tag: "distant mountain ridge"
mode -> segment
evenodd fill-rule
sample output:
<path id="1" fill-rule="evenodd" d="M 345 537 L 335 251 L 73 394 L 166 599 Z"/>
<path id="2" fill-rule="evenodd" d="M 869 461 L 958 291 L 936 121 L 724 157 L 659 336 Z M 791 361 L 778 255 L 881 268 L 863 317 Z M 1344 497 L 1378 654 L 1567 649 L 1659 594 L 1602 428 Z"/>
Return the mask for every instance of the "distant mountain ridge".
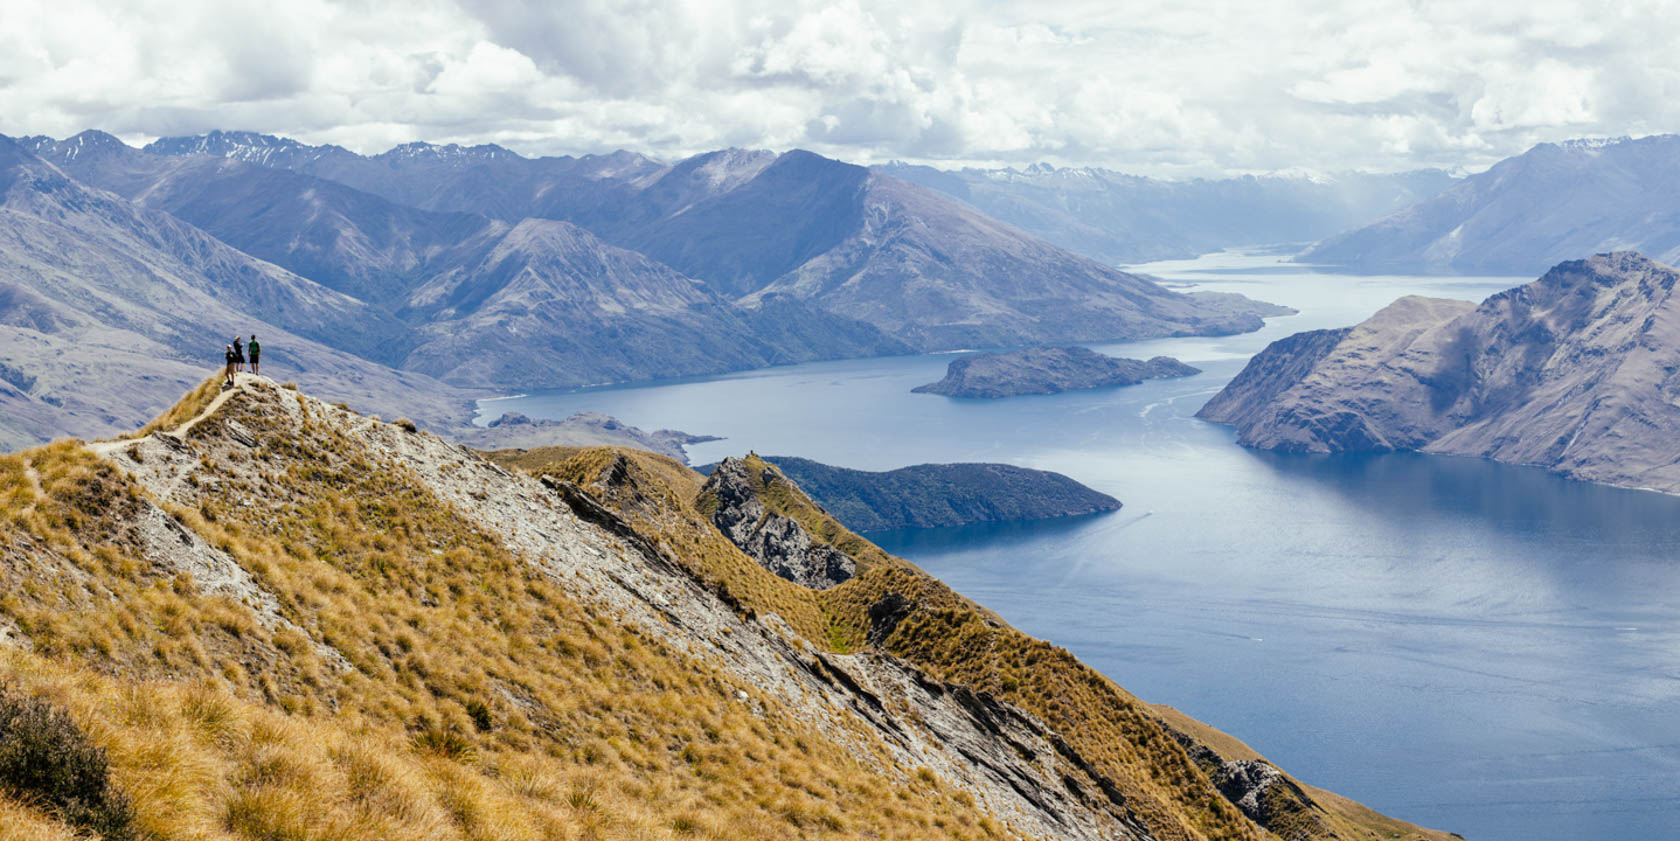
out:
<path id="1" fill-rule="evenodd" d="M 1314 241 L 1375 220 L 1439 193 L 1456 180 L 1441 169 L 1386 174 L 1344 173 L 1321 176 L 1244 176 L 1220 179 L 1162 180 L 1091 167 L 1056 167 L 1039 163 L 1025 168 L 944 170 L 923 166 L 895 163 L 874 167 L 876 171 L 938 190 L 1055 245 L 1115 265 L 1197 256 L 1230 247 Z"/>
<path id="2" fill-rule="evenodd" d="M 35 149 L 76 177 L 203 227 L 223 241 L 368 302 L 391 324 L 364 356 L 463 386 L 492 389 L 558 387 L 676 375 L 695 375 L 817 359 L 906 352 L 908 347 L 855 320 L 802 309 L 792 301 L 752 310 L 735 307 L 700 283 L 637 253 L 611 246 L 570 222 L 528 219 L 512 224 L 469 211 L 430 211 L 401 205 L 328 179 L 244 162 L 270 158 L 269 151 L 316 159 L 338 153 L 284 144 L 228 147 L 229 158 L 163 156 L 129 148 L 107 134 L 87 132 L 63 142 L 36 139 Z M 804 325 L 808 330 L 787 331 L 775 319 Z"/>
<path id="3" fill-rule="evenodd" d="M 333 397 L 381 412 L 406 415 L 442 427 L 467 414 L 467 393 L 422 375 L 394 371 L 366 359 L 399 338 L 400 323 L 366 304 L 245 254 L 162 211 L 145 209 L 110 193 L 84 186 L 12 141 L 0 137 L 0 363 L 7 374 L 0 398 L 0 448 L 11 449 L 66 435 L 95 436 L 144 422 L 170 403 L 170 393 L 199 383 L 222 359 L 216 347 L 236 335 L 260 334 L 270 366 Z"/>
<path id="4" fill-rule="evenodd" d="M 1648 137 L 1544 143 L 1467 178 L 1443 192 L 1368 225 L 1324 239 L 1297 255 L 1297 261 L 1349 268 L 1357 271 L 1534 276 L 1563 261 L 1598 252 L 1637 250 L 1669 264 L 1680 259 L 1680 135 L 1657 135 Z"/>
<path id="5" fill-rule="evenodd" d="M 195 138 L 165 138 L 146 147 L 155 154 L 219 154 L 334 180 L 397 202 L 432 211 L 469 211 L 512 223 L 528 217 L 573 222 L 611 244 L 640 252 L 703 282 L 727 299 L 753 309 L 770 295 L 781 295 L 841 316 L 864 320 L 915 349 L 1231 333 L 1257 329 L 1262 317 L 1289 311 L 1234 296 L 1187 296 L 1050 245 L 938 192 L 804 151 L 775 153 L 731 149 L 707 153 L 670 165 L 626 153 L 578 158 L 523 158 L 496 147 L 442 153 L 417 145 L 365 158 L 333 147 L 308 147 L 274 138 L 215 133 Z"/>
<path id="6" fill-rule="evenodd" d="M 1272 344 L 1197 413 L 1199 418 L 1234 425 L 1244 446 L 1295 452 L 1417 451 L 1477 457 L 1541 467 L 1570 478 L 1680 494 L 1680 300 L 1674 295 L 1680 272 L 1631 251 L 1561 263 L 1536 281 L 1491 296 L 1480 304 L 1412 296 L 1400 299 L 1353 329 L 1302 333 Z"/>

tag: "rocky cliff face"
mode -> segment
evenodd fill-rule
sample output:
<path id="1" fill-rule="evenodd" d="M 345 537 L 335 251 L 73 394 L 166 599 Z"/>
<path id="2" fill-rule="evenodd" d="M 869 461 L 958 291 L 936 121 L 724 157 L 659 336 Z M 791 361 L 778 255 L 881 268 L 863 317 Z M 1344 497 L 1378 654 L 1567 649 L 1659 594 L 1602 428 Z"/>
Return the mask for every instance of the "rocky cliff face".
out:
<path id="1" fill-rule="evenodd" d="M 766 568 L 782 578 L 816 589 L 831 587 L 850 579 L 857 571 L 856 562 L 844 553 L 815 539 L 794 519 L 768 510 L 761 498 L 764 483 L 787 482 L 774 467 L 768 466 L 756 474 L 740 459 L 726 459 L 713 470 L 703 490 L 716 500 L 711 516 L 712 522 L 739 548 Z"/>
<path id="2" fill-rule="evenodd" d="M 1323 331 L 1283 340 L 1256 357 L 1198 416 L 1237 425 L 1240 443 L 1260 448 L 1312 452 L 1407 450 L 1480 457 L 1542 467 L 1572 478 L 1680 493 L 1680 452 L 1673 444 L 1680 426 L 1680 304 L 1674 297 L 1676 270 L 1629 251 L 1559 264 L 1539 280 L 1492 296 L 1481 304 L 1405 297 L 1344 334 Z"/>
<path id="3" fill-rule="evenodd" d="M 1009 352 L 968 355 L 951 361 L 944 379 L 911 389 L 915 393 L 931 393 L 955 397 L 991 399 L 1032 394 L 1051 394 L 1071 390 L 1131 385 L 1150 379 L 1193 375 L 1201 371 L 1170 357 L 1158 356 L 1146 361 L 1105 356 L 1085 347 L 1066 347 L 1030 348 Z"/>

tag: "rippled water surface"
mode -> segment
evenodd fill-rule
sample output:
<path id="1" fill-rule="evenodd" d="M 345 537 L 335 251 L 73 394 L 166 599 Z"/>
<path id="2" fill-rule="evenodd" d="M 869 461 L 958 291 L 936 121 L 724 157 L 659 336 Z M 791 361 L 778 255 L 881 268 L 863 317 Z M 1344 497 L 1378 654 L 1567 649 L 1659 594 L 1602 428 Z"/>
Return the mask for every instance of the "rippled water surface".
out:
<path id="1" fill-rule="evenodd" d="M 1680 838 L 1680 499 L 1564 481 L 1534 470 L 1455 458 L 1408 455 L 1321 457 L 1255 453 L 1235 446 L 1230 430 L 1193 420 L 1194 412 L 1268 342 L 1299 330 L 1354 324 L 1402 293 L 1478 299 L 1521 278 L 1354 277 L 1306 272 L 1261 255 L 1221 254 L 1195 261 L 1150 264 L 1138 270 L 1293 306 L 1302 314 L 1273 320 L 1256 334 L 1097 346 L 1119 356 L 1173 355 L 1205 370 L 1197 376 L 1124 388 L 994 401 L 962 401 L 908 391 L 942 376 L 948 355 L 809 364 L 709 379 L 548 393 L 486 403 L 483 410 L 556 418 L 582 409 L 604 411 L 634 425 L 728 436 L 690 449 L 696 464 L 753 449 L 871 470 L 928 462 L 989 460 L 1060 471 L 1122 499 L 1124 510 L 1096 517 L 870 535 L 1033 634 L 1062 644 L 1146 700 L 1170 704 L 1237 736 L 1296 775 L 1394 815 L 1484 841 Z"/>

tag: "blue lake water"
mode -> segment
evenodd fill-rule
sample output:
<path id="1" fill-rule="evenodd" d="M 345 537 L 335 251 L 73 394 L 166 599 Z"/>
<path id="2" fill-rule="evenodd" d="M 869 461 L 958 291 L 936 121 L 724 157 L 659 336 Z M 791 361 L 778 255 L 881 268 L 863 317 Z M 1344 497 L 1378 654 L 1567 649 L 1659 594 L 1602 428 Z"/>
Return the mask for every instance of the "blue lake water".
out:
<path id="1" fill-rule="evenodd" d="M 695 464 L 750 450 L 880 470 L 921 462 L 998 461 L 1060 471 L 1123 500 L 1122 511 L 1093 517 L 870 535 L 1026 630 L 1064 646 L 1145 700 L 1173 705 L 1238 737 L 1298 777 L 1406 819 L 1482 841 L 1667 839 L 1680 835 L 1680 498 L 1585 485 L 1527 469 L 1457 458 L 1417 456 L 1284 456 L 1237 448 L 1230 430 L 1195 420 L 1192 414 L 1268 342 L 1296 331 L 1353 324 L 1403 293 L 1478 300 L 1522 278 L 1344 277 L 1308 272 L 1263 255 L 1226 254 L 1137 268 L 1164 278 L 1287 304 L 1302 310 L 1254 334 L 1093 346 L 1120 356 L 1170 354 L 1205 370 L 1200 375 L 1121 388 L 995 401 L 963 401 L 908 391 L 942 376 L 949 354 L 810 364 L 705 379 L 546 393 L 485 403 L 484 410 L 553 418 L 595 409 L 639 426 L 728 436 L 690 449 Z"/>

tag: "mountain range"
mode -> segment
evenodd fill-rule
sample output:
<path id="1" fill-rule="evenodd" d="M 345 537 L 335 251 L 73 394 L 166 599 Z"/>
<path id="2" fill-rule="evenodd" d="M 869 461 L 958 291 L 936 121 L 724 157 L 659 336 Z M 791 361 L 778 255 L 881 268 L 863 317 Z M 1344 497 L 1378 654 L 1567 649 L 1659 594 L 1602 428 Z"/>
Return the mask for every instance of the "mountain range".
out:
<path id="1" fill-rule="evenodd" d="M 1155 179 L 1091 167 L 1056 167 L 1041 163 L 1024 168 L 943 170 L 925 166 L 895 163 L 874 168 L 879 172 L 946 193 L 991 216 L 1063 248 L 1114 264 L 1192 257 L 1230 247 L 1311 242 L 1366 224 L 1436 195 L 1457 181 L 1444 170 L 1430 169 L 1388 174 L 1277 175 L 1183 180 Z"/>
<path id="2" fill-rule="evenodd" d="M 1536 276 L 1559 262 L 1601 252 L 1636 250 L 1668 263 L 1680 257 L 1680 135 L 1657 135 L 1638 139 L 1586 140 L 1542 144 L 1457 183 L 1434 196 L 1370 224 L 1320 241 L 1297 256 L 1297 261 L 1375 272 Z"/>
<path id="3" fill-rule="evenodd" d="M 235 332 L 262 334 L 270 365 L 286 366 L 317 391 L 440 427 L 465 423 L 467 395 L 704 374 L 798 362 L 962 347 L 1229 333 L 1257 329 L 1262 317 L 1289 311 L 1234 295 L 1176 292 L 1041 241 L 947 196 L 870 170 L 802 152 L 719 151 L 669 165 L 631 154 L 530 160 L 496 147 L 407 145 L 373 157 L 244 132 L 167 139 L 138 150 L 91 130 L 67 139 L 0 139 L 0 174 L 10 226 L 0 261 L 7 296 L 0 360 L 9 372 L 7 446 L 64 434 L 101 434 L 146 417 L 220 358 L 214 345 Z M 165 300 L 163 276 L 181 293 Z"/>
<path id="4" fill-rule="evenodd" d="M 1239 443 L 1256 448 L 1316 453 L 1409 450 L 1483 458 L 1543 468 L 1571 478 L 1680 494 L 1680 302 L 1674 294 L 1680 271 L 1629 251 L 1561 263 L 1535 281 L 1491 296 L 1481 303 L 1410 296 L 1400 299 L 1355 327 L 1298 334 L 1271 344 L 1198 413 L 1198 418 L 1235 425 Z"/>

